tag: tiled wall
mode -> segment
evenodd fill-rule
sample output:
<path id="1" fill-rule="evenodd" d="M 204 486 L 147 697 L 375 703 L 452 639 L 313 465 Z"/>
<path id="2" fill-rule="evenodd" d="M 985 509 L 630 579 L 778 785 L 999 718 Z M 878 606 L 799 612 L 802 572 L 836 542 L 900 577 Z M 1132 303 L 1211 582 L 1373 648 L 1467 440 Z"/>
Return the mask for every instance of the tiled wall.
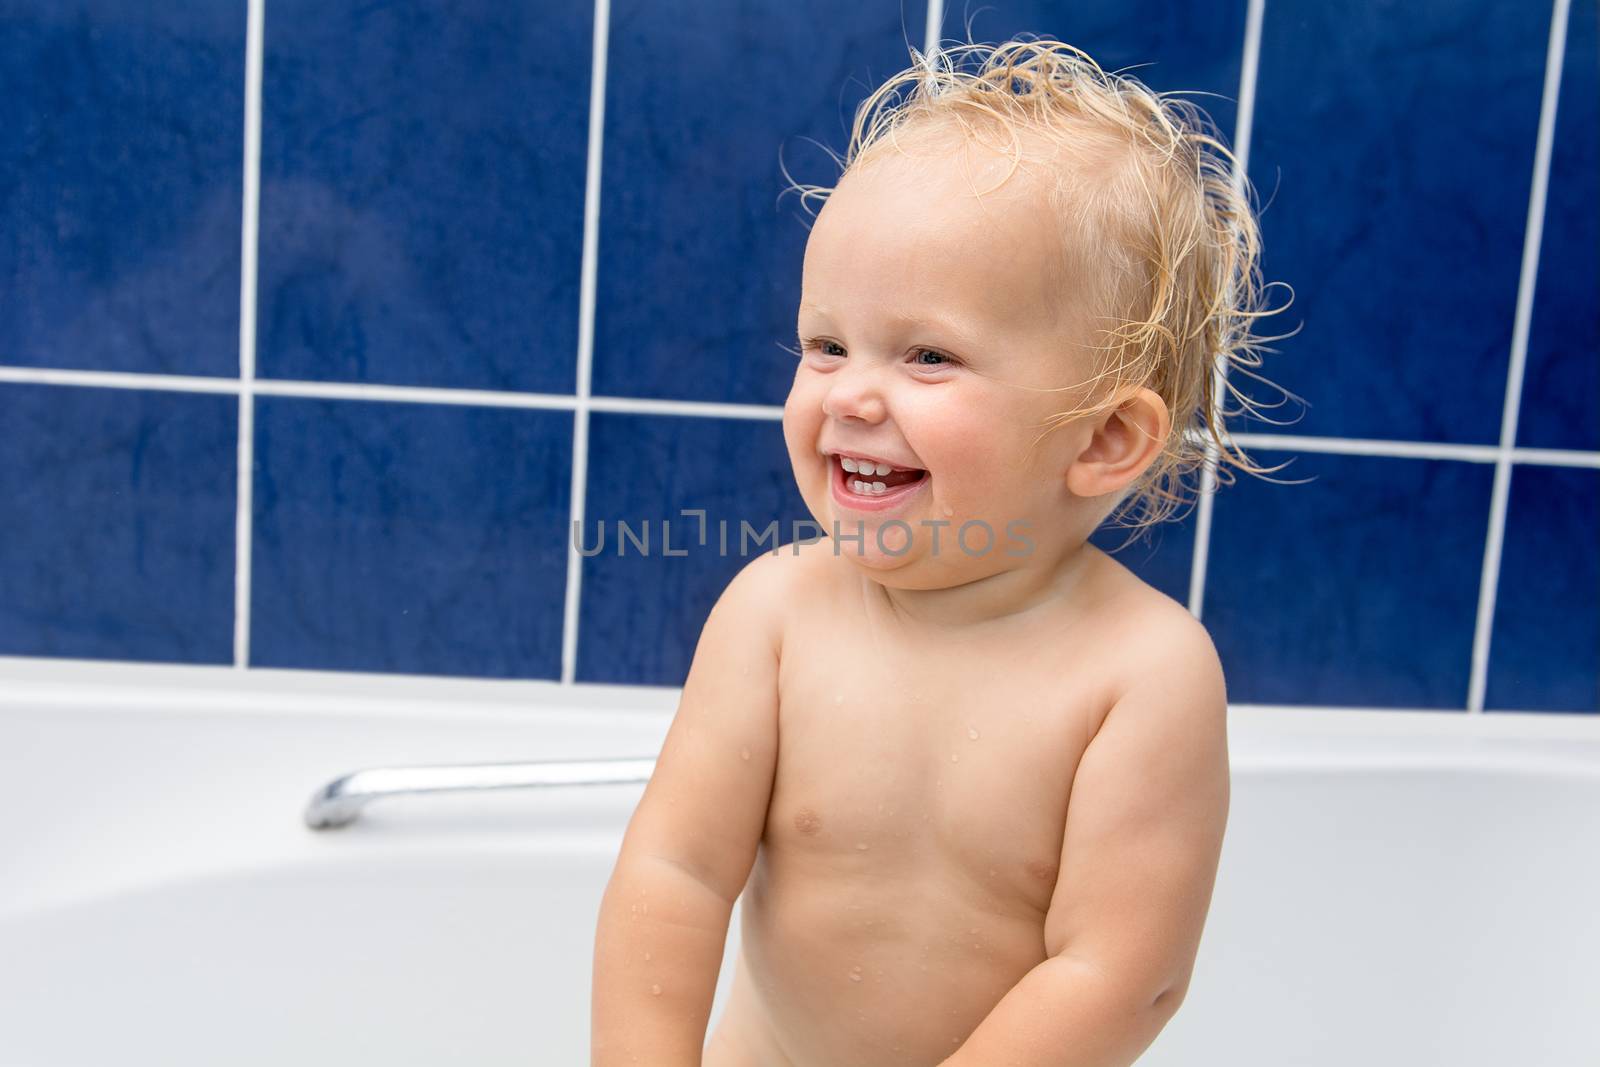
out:
<path id="1" fill-rule="evenodd" d="M 780 171 L 828 185 L 836 170 L 811 138 L 842 152 L 855 104 L 927 39 L 930 11 L 916 0 L 632 0 L 373 5 L 272 0 L 261 6 L 17 0 L 0 5 L 0 654 L 680 685 L 708 607 L 745 558 L 695 544 L 688 520 L 673 527 L 682 555 L 574 551 L 569 520 L 660 520 L 700 507 L 712 524 L 803 520 L 780 429 L 807 216 Z M 1345 3 L 951 1 L 941 36 L 993 42 L 1023 31 L 1065 39 L 1160 89 L 1191 89 L 1247 158 L 1264 209 L 1264 275 L 1297 293 L 1263 373 L 1310 402 L 1274 411 L 1292 425 L 1239 424 L 1253 455 L 1297 486 L 1240 479 L 1119 559 L 1200 615 L 1219 644 L 1234 702 L 1600 713 L 1600 126 L 1596 0 L 1511 4 L 1491 0 Z"/>

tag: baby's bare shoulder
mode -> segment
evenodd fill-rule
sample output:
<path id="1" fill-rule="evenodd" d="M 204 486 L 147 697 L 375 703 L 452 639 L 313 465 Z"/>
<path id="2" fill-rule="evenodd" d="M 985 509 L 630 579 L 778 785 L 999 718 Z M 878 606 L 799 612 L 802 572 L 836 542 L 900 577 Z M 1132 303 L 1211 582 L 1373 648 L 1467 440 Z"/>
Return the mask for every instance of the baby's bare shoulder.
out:
<path id="1" fill-rule="evenodd" d="M 1102 623 L 1094 627 L 1102 643 L 1098 658 L 1109 678 L 1111 702 L 1119 699 L 1133 686 L 1176 658 L 1191 662 L 1215 662 L 1216 652 L 1208 630 L 1185 605 L 1147 582 L 1118 561 L 1107 555 L 1103 560 L 1096 608 Z"/>
<path id="2" fill-rule="evenodd" d="M 829 541 L 825 538 L 810 544 L 795 542 L 758 554 L 747 561 L 730 582 L 724 595 L 729 601 L 730 613 L 749 625 L 770 625 L 780 632 L 784 622 L 802 614 L 808 604 L 815 603 L 819 592 L 837 571 L 830 566 Z"/>

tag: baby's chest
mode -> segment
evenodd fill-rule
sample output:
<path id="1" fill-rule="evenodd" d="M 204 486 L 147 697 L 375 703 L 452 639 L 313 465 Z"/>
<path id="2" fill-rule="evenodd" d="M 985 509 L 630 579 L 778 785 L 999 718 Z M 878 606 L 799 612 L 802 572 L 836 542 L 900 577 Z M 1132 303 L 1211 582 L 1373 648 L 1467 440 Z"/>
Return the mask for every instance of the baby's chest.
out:
<path id="1" fill-rule="evenodd" d="M 1056 686 L 1017 677 L 960 685 L 933 676 L 864 669 L 847 678 L 835 672 L 796 672 L 781 685 L 779 757 L 764 844 L 787 867 L 805 866 L 869 880 L 936 873 L 965 885 L 974 895 L 1007 899 L 1043 913 L 1056 881 L 1073 774 L 1086 741 L 1085 720 L 1093 710 Z"/>

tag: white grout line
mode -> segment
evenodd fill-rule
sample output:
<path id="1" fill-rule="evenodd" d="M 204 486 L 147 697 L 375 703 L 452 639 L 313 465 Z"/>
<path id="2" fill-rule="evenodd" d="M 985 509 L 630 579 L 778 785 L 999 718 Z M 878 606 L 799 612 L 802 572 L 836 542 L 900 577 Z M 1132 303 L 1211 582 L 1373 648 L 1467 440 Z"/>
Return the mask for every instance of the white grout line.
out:
<path id="1" fill-rule="evenodd" d="M 252 394 L 310 398 L 536 409 L 610 411 L 624 414 L 782 421 L 783 406 L 660 399 L 562 395 L 445 388 L 261 379 L 251 381 Z M 1275 433 L 1233 433 L 1232 438 L 1246 448 L 1379 457 L 1497 463 L 1501 453 L 1499 445 L 1307 436 Z M 230 394 L 241 392 L 241 381 L 230 378 L 0 366 L 0 382 Z M 1516 448 L 1509 450 L 1513 464 L 1600 469 L 1600 451 Z"/>
<path id="2" fill-rule="evenodd" d="M 262 71 L 264 38 L 264 0 L 248 0 L 247 17 L 239 352 L 237 468 L 236 473 L 236 559 L 234 612 L 233 667 L 245 671 L 249 663 L 250 633 L 254 408 L 252 388 L 255 375 L 256 309 L 257 289 Z"/>
<path id="3" fill-rule="evenodd" d="M 924 44 L 924 55 L 931 57 L 938 48 L 940 43 L 943 12 L 943 0 L 928 0 Z"/>
<path id="4" fill-rule="evenodd" d="M 1483 712 L 1494 614 L 1512 474 L 1512 454 L 1515 443 L 1541 243 L 1570 0 L 1555 0 L 1550 26 L 1544 84 L 1529 201 L 1506 392 L 1480 588 L 1468 698 L 1468 712 Z"/>
<path id="5" fill-rule="evenodd" d="M 593 402 L 590 396 L 593 354 L 593 331 L 595 314 L 605 97 L 609 24 L 609 0 L 596 0 L 593 32 L 590 106 L 580 296 L 576 394 L 573 399 L 574 421 L 570 491 L 570 521 L 563 534 L 569 547 L 564 607 L 560 683 L 570 687 L 575 681 L 582 568 L 582 558 L 572 531 L 581 528 L 585 517 L 588 438 L 588 415 Z"/>
<path id="6" fill-rule="evenodd" d="M 236 377 L 187 376 L 130 372 L 116 372 L 29 367 L 0 366 L 0 381 L 34 384 L 228 394 L 233 395 L 242 391 L 240 379 Z"/>
<path id="7" fill-rule="evenodd" d="M 1233 151 L 1236 163 L 1233 185 L 1236 192 L 1242 193 L 1248 174 L 1265 0 L 1250 0 L 1247 13 Z M 1196 508 L 1195 536 L 1188 604 L 1189 609 L 1197 620 L 1202 618 L 1215 492 L 1218 486 L 1216 471 L 1220 453 L 1208 435 L 1200 493 Z M 1209 423 L 1220 425 L 1229 364 L 1225 359 L 1213 371 L 1213 409 L 1206 414 Z M 1235 439 L 1244 447 L 1257 447 L 1245 441 L 1247 436 L 1266 436 L 1238 434 Z"/>

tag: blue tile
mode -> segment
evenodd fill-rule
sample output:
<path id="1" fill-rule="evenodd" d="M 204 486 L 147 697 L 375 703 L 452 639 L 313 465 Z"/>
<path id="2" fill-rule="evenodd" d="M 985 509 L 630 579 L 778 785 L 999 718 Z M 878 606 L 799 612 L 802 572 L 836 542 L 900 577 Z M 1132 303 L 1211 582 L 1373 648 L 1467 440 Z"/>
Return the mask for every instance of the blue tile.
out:
<path id="1" fill-rule="evenodd" d="M 1517 436 L 1522 447 L 1600 450 L 1600 280 L 1600 30 L 1600 5 L 1580 0 L 1571 6 L 1541 242 L 1540 258 Z"/>
<path id="2" fill-rule="evenodd" d="M 578 681 L 677 686 L 685 681 L 701 628 L 714 603 L 737 572 L 757 554 L 799 540 L 814 540 L 817 533 L 795 482 L 779 421 L 594 413 L 589 426 L 590 450 L 582 549 L 598 551 L 582 560 L 582 601 L 576 671 Z M 704 509 L 705 545 L 700 544 L 701 523 L 681 510 Z M 775 520 L 778 539 L 760 537 Z M 626 523 L 634 539 L 619 539 L 620 523 Z M 741 521 L 749 526 L 741 547 Z M 648 549 L 639 547 L 649 529 Z M 662 542 L 664 521 L 669 542 Z"/>
<path id="3" fill-rule="evenodd" d="M 5 535 L 0 538 L 0 654 L 217 664 L 232 662 L 236 508 L 237 400 L 232 396 L 0 383 L 0 514 L 5 515 Z"/>
<path id="4" fill-rule="evenodd" d="M 611 6 L 592 392 L 602 395 L 783 404 L 796 362 L 781 346 L 793 341 L 804 245 L 811 217 L 794 193 L 778 197 L 787 184 L 779 160 L 799 182 L 832 185 L 838 168 L 807 136 L 843 154 L 855 105 L 877 83 L 910 64 L 907 40 L 922 46 L 924 8 L 891 0 L 749 5 L 681 0 L 617 0 Z"/>
<path id="5" fill-rule="evenodd" d="M 560 677 L 571 467 L 572 416 L 569 412 L 263 397 L 257 400 L 251 666 L 528 678 Z"/>
<path id="6" fill-rule="evenodd" d="M 1497 444 L 1503 408 L 1548 37 L 1549 5 L 1425 0 L 1404 4 L 1371 1 L 1354 4 L 1266 4 L 1249 174 L 1264 206 L 1262 277 L 1294 287 L 1294 305 L 1257 327 L 1276 336 L 1302 326 L 1298 336 L 1275 343 L 1260 373 L 1311 404 L 1287 432 L 1384 439 Z M 1263 403 L 1277 402 L 1277 391 L 1257 383 L 1252 394 Z M 1294 420 L 1302 409 L 1292 401 L 1271 417 Z M 1268 295 L 1273 306 L 1284 304 L 1288 292 L 1279 286 Z"/>
<path id="7" fill-rule="evenodd" d="M 972 0 L 966 3 L 949 2 L 944 6 L 941 36 L 945 43 L 968 41 L 993 44 L 1024 34 L 1054 38 L 1086 51 L 1105 71 L 1123 73 L 1160 92 L 1173 92 L 1208 113 L 1231 147 L 1235 133 L 1247 0 L 1195 4 L 1181 0 L 1140 0 L 1082 3 L 1065 0 Z"/>
<path id="8" fill-rule="evenodd" d="M 266 19 L 263 100 L 258 372 L 263 377 L 560 392 L 574 391 L 593 31 L 593 4 L 572 0 L 523 6 L 475 0 L 447 5 L 405 6 L 272 0 Z"/>
<path id="9" fill-rule="evenodd" d="M 0 299 L 0 363 L 39 367 L 230 376 L 238 375 L 245 5 L 167 5 L 159 12 L 139 3 L 82 1 L 9 3 L 0 17 Z"/>
<path id="10" fill-rule="evenodd" d="M 1288 467 L 1271 475 L 1278 483 L 1314 478 L 1306 484 L 1275 484 L 1245 473 L 1219 494 L 1214 508 L 1202 618 L 1213 635 L 1229 681 L 1229 700 L 1239 703 L 1465 709 L 1493 474 L 1492 464 L 1300 453 Z M 1259 464 L 1276 467 L 1292 454 L 1251 448 Z"/>
<path id="11" fill-rule="evenodd" d="M 1485 702 L 1485 709 L 1600 713 L 1600 563 L 1596 535 L 1600 528 L 1600 470 L 1519 465 L 1514 468 L 1496 598 Z"/>

